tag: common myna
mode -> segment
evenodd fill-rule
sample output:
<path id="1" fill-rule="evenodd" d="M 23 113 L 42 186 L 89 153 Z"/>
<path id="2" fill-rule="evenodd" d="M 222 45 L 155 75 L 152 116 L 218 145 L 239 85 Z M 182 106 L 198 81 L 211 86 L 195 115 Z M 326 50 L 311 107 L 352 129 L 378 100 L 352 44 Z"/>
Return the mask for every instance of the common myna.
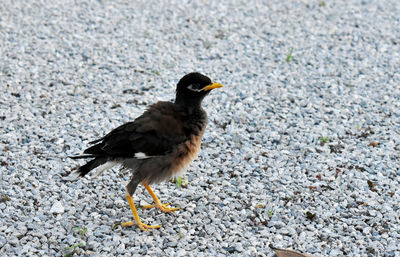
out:
<path id="1" fill-rule="evenodd" d="M 134 204 L 132 196 L 140 182 L 145 187 L 155 201 L 154 205 L 142 206 L 146 209 L 156 207 L 165 212 L 170 212 L 179 209 L 166 207 L 169 204 L 162 204 L 149 185 L 170 179 L 184 171 L 200 151 L 201 141 L 207 122 L 207 114 L 201 106 L 202 100 L 213 89 L 223 87 L 218 83 L 213 82 L 206 76 L 196 72 L 187 74 L 177 83 L 175 102 L 167 102 L 161 101 L 152 105 L 140 116 L 134 120 L 118 127 L 103 137 L 92 142 L 93 146 L 86 149 L 83 155 L 71 157 L 75 159 L 92 158 L 87 163 L 79 168 L 76 172 L 82 177 L 94 169 L 121 165 L 123 169 L 129 170 L 132 174 L 131 179 L 126 188 L 126 196 L 134 217 L 134 221 L 122 223 L 122 226 L 138 225 L 143 230 L 160 228 L 160 225 L 151 226 L 141 222 Z"/>

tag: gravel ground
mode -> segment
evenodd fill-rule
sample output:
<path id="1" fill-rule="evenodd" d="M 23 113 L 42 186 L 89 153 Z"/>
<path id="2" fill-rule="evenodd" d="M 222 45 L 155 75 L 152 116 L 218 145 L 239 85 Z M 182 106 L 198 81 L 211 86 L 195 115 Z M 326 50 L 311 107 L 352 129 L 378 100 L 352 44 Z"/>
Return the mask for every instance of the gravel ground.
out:
<path id="1" fill-rule="evenodd" d="M 228 4 L 217 1 L 162 2 L 158 1 L 63 1 L 63 5 L 52 1 L 5 1 L 0 6 L 0 256 L 61 256 L 72 254 L 79 256 L 274 256 L 269 245 L 303 251 L 319 256 L 400 256 L 400 10 L 399 0 L 299 1 L 234 1 Z M 145 223 L 163 225 L 162 229 L 147 233 L 136 227 L 112 230 L 114 224 L 132 219 L 124 194 L 129 176 L 112 169 L 97 178 L 90 177 L 76 181 L 65 181 L 65 175 L 84 162 L 69 160 L 66 156 L 80 153 L 90 141 L 142 113 L 146 106 L 158 100 L 172 100 L 178 78 L 191 71 L 200 71 L 226 87 L 213 91 L 204 104 L 210 118 L 201 154 L 184 177 L 189 185 L 179 188 L 171 181 L 153 187 L 162 200 L 181 208 L 174 214 L 165 214 L 155 210 L 138 210 Z M 133 198 L 140 204 L 151 203 L 151 197 L 140 186 Z"/>

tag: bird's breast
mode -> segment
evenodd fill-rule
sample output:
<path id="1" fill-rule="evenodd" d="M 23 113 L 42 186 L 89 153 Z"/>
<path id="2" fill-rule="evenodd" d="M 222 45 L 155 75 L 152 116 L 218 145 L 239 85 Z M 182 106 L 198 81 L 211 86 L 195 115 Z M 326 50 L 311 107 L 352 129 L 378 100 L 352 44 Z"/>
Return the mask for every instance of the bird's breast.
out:
<path id="1" fill-rule="evenodd" d="M 202 130 L 200 134 L 190 136 L 189 140 L 187 140 L 182 144 L 180 145 L 178 150 L 176 154 L 177 157 L 175 159 L 172 164 L 171 170 L 172 172 L 172 177 L 175 177 L 185 172 L 188 167 L 192 162 L 198 155 L 200 151 L 201 147 L 202 135 L 203 137 L 204 130 Z"/>

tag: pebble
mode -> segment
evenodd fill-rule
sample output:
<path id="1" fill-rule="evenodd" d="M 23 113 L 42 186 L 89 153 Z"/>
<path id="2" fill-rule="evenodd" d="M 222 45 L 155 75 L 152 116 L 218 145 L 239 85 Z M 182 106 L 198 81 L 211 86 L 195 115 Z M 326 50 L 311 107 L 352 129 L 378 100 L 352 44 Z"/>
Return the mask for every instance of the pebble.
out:
<path id="1" fill-rule="evenodd" d="M 50 213 L 60 214 L 64 212 L 65 209 L 64 208 L 61 202 L 59 201 L 55 201 L 50 210 Z"/>

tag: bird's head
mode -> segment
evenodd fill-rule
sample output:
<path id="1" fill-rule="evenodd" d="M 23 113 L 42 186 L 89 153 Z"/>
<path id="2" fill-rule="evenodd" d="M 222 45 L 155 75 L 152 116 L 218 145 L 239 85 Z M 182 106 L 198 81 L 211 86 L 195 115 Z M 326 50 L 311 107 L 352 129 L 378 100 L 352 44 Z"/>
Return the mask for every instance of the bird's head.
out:
<path id="1" fill-rule="evenodd" d="M 177 85 L 176 94 L 176 103 L 188 105 L 196 105 L 196 104 L 200 105 L 204 97 L 213 89 L 222 87 L 222 85 L 216 82 L 212 82 L 210 78 L 201 74 L 196 72 L 193 72 L 188 74 L 181 78 Z"/>

